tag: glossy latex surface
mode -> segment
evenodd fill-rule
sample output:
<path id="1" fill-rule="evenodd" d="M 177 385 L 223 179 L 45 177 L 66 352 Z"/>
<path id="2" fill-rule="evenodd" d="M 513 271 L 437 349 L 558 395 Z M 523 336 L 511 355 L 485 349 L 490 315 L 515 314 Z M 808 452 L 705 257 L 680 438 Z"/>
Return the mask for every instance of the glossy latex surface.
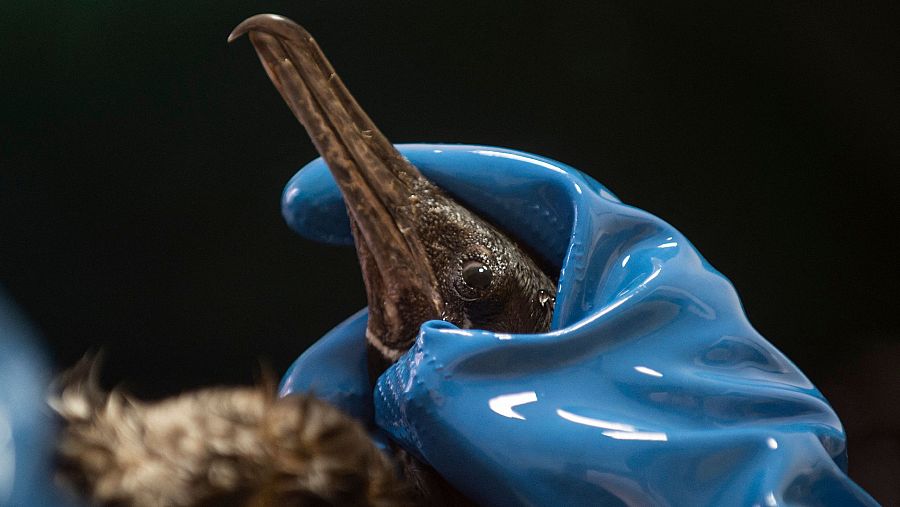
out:
<path id="1" fill-rule="evenodd" d="M 44 359 L 37 346 L 32 330 L 0 289 L 0 506 L 55 506 L 64 505 L 53 488 L 49 465 L 52 441 L 52 424 L 44 399 L 48 378 Z"/>
<path id="2" fill-rule="evenodd" d="M 354 315 L 299 358 L 283 380 L 282 394 L 311 390 L 369 424 L 374 423 L 432 465 L 458 488 L 484 505 L 689 505 L 874 504 L 873 500 L 847 477 L 845 437 L 839 420 L 818 391 L 795 366 L 749 325 L 732 284 L 712 268 L 681 234 L 659 218 L 621 203 L 598 182 L 561 163 L 516 151 L 490 147 L 445 145 L 402 145 L 397 147 L 433 182 L 559 268 L 559 289 L 551 332 L 540 335 L 511 335 L 461 329 L 440 320 L 423 324 L 415 346 L 379 379 L 372 404 L 364 364 L 365 313 Z M 350 235 L 339 192 L 321 160 L 313 161 L 293 178 L 284 192 L 283 210 L 288 223 L 303 236 L 334 243 L 349 243 Z"/>

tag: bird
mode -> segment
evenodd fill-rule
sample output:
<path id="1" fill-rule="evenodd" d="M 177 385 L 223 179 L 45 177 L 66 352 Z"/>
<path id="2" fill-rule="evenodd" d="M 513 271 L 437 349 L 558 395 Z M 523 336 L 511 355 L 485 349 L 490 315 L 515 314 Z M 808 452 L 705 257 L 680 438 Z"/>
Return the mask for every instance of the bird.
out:
<path id="1" fill-rule="evenodd" d="M 247 33 L 267 74 L 329 167 L 344 199 L 369 304 L 366 332 L 368 373 L 372 383 L 412 346 L 422 322 L 442 319 L 464 329 L 474 328 L 507 333 L 543 333 L 550 329 L 557 287 L 554 272 L 507 234 L 449 196 L 404 158 L 358 104 L 308 31 L 290 19 L 272 14 L 259 14 L 240 23 L 227 38 L 230 42 Z M 413 482 L 427 503 L 459 504 L 467 500 L 430 467 L 397 448 L 407 478 Z"/>
<path id="2" fill-rule="evenodd" d="M 107 393 L 98 387 L 95 362 L 86 359 L 61 376 L 50 402 L 64 423 L 56 448 L 58 481 L 96 505 L 176 506 L 227 505 L 464 505 L 473 503 L 429 466 L 395 445 L 390 458 L 375 445 L 363 425 L 309 393 L 277 398 L 269 387 L 216 387 L 198 390 L 153 403 L 142 402 L 117 389 Z M 544 333 L 551 325 L 558 279 L 542 261 L 506 233 L 454 200 L 405 159 L 358 105 L 308 32 L 288 18 L 267 14 L 249 17 L 230 33 L 229 42 L 248 32 L 266 72 L 326 162 L 344 197 L 369 306 L 366 336 L 368 372 L 372 384 L 413 345 L 420 325 L 429 320 L 443 320 L 465 329 L 475 328 L 508 333 Z"/>
<path id="3" fill-rule="evenodd" d="M 229 37 L 230 42 L 248 32 L 263 67 L 295 116 L 300 121 L 337 182 L 346 205 L 369 304 L 366 338 L 371 353 L 370 374 L 376 377 L 410 348 L 421 324 L 428 320 L 445 320 L 463 328 L 473 328 L 512 333 L 541 333 L 550 328 L 556 291 L 556 276 L 522 245 L 441 190 L 399 153 L 353 98 L 311 35 L 301 26 L 282 16 L 264 14 L 251 17 L 238 25 Z"/>

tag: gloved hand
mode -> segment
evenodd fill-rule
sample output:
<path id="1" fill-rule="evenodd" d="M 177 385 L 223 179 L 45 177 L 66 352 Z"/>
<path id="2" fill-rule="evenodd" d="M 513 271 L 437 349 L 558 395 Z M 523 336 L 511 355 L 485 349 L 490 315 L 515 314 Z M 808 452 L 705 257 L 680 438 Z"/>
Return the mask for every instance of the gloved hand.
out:
<path id="1" fill-rule="evenodd" d="M 36 334 L 0 288 L 0 506 L 39 506 L 56 507 L 70 504 L 53 486 L 51 463 L 53 448 L 53 424 L 45 399 L 50 373 L 39 345 Z"/>
<path id="2" fill-rule="evenodd" d="M 748 324 L 733 286 L 707 263 L 681 234 L 651 214 L 622 204 L 600 184 L 569 167 L 541 157 L 499 148 L 443 145 L 407 145 L 398 147 L 424 174 L 468 207 L 510 234 L 561 271 L 552 331 L 541 335 L 513 335 L 461 329 L 443 321 L 424 323 L 414 346 L 378 380 L 372 404 L 364 362 L 365 315 L 361 312 L 327 335 L 300 358 L 284 379 L 282 393 L 310 390 L 390 434 L 401 445 L 435 467 L 452 484 L 478 502 L 491 505 L 714 504 L 876 504 L 846 476 L 845 437 L 839 421 L 820 393 L 797 368 Z M 351 238 L 339 193 L 324 164 L 318 159 L 302 170 L 286 187 L 283 209 L 289 224 L 305 237 L 344 244 Z"/>

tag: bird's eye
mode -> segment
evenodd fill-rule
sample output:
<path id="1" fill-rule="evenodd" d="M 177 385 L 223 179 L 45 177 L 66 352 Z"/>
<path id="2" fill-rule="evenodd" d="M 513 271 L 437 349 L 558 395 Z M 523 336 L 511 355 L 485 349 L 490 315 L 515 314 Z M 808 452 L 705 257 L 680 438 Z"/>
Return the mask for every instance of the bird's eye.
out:
<path id="1" fill-rule="evenodd" d="M 462 277 L 465 283 L 470 287 L 474 289 L 481 290 L 488 288 L 491 283 L 493 275 L 489 267 L 478 261 L 469 261 L 462 267 Z"/>

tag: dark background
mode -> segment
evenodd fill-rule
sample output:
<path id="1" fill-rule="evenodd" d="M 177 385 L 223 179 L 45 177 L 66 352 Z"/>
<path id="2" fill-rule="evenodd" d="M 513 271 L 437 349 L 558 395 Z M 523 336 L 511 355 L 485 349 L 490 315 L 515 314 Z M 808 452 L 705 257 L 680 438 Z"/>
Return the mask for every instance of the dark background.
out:
<path id="1" fill-rule="evenodd" d="M 241 19 L 260 12 L 278 12 L 301 22 L 313 33 L 347 84 L 383 131 L 395 142 L 436 141 L 498 145 L 546 155 L 588 172 L 627 202 L 659 215 L 684 232 L 710 262 L 734 282 L 752 322 L 824 391 L 848 427 L 852 476 L 885 504 L 900 503 L 900 343 L 896 302 L 897 173 L 900 168 L 900 19 L 897 2 L 743 2 L 597 2 L 593 5 L 480 2 L 367 3 L 332 1 L 277 2 L 100 0 L 73 2 L 4 2 L 0 12 L 0 280 L 41 331 L 57 368 L 73 364 L 88 348 L 102 347 L 108 353 L 104 378 L 150 398 L 200 385 L 253 382 L 261 358 L 278 373 L 321 334 L 366 303 L 353 249 L 321 246 L 292 235 L 279 216 L 280 191 L 293 172 L 317 154 L 266 77 L 247 39 L 227 46 L 226 35 Z"/>

